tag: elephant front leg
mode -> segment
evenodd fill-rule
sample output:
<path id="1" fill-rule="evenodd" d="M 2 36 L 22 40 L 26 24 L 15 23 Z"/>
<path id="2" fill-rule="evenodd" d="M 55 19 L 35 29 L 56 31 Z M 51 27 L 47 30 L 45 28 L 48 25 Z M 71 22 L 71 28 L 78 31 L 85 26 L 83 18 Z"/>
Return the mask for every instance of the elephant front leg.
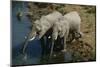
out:
<path id="1" fill-rule="evenodd" d="M 63 48 L 62 52 L 66 52 L 66 46 L 67 48 L 66 43 L 66 38 L 64 36 L 64 50 Z"/>
<path id="2" fill-rule="evenodd" d="M 68 42 L 66 42 L 68 38 L 69 31 L 67 31 L 64 36 L 64 50 L 63 48 L 62 52 L 66 52 L 67 50 L 67 48 Z"/>
<path id="3" fill-rule="evenodd" d="M 42 47 L 41 56 L 43 60 L 45 56 L 45 37 L 43 37 L 40 39 L 41 43 L 41 49 Z"/>
<path id="4" fill-rule="evenodd" d="M 54 40 L 52 40 L 51 48 L 50 53 L 49 59 L 51 59 L 53 54 L 54 42 Z"/>

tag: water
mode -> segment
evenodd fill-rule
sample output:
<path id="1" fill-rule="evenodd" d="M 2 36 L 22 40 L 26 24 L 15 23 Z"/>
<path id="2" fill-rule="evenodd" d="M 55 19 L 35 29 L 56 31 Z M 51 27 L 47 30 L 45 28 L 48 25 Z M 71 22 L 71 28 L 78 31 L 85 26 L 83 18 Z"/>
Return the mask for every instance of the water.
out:
<path id="1" fill-rule="evenodd" d="M 21 21 L 20 21 L 17 19 L 16 14 L 20 8 L 21 11 L 27 11 L 26 4 L 27 6 L 27 2 L 23 7 L 22 3 L 23 4 L 22 2 L 18 3 L 20 2 L 16 2 L 16 5 L 15 2 L 13 2 L 12 13 L 12 64 L 15 65 L 22 65 L 26 64 L 24 65 L 29 64 L 35 64 L 39 63 L 41 55 L 41 50 L 40 41 L 39 40 L 35 40 L 28 43 L 28 46 L 26 51 L 27 57 L 27 61 L 23 61 L 23 57 L 24 57 L 21 52 L 21 49 L 23 45 L 23 43 L 25 40 L 25 36 L 27 36 L 30 30 L 29 28 L 31 24 L 30 23 L 30 22 L 27 17 L 24 16 L 24 18 L 23 16 Z"/>
<path id="2" fill-rule="evenodd" d="M 45 56 L 45 58 L 46 60 L 41 59 L 43 58 L 42 55 L 42 50 L 40 40 L 35 40 L 28 43 L 28 46 L 26 50 L 26 56 L 22 54 L 22 50 L 21 49 L 25 40 L 25 36 L 27 36 L 30 31 L 30 28 L 28 28 L 32 25 L 29 23 L 31 23 L 27 17 L 23 16 L 21 19 L 21 21 L 18 20 L 16 16 L 16 14 L 19 10 L 23 12 L 24 12 L 26 11 L 27 13 L 27 9 L 26 5 L 27 7 L 27 2 L 19 2 L 13 1 L 12 4 L 12 17 L 11 15 L 12 19 L 12 24 L 11 22 L 12 26 L 12 65 L 20 65 L 35 64 L 44 64 L 49 62 L 45 61 L 48 59 L 48 55 Z M 67 61 L 71 60 L 71 55 L 70 53 L 62 54 L 64 53 L 59 53 L 59 50 L 57 54 L 55 51 L 55 56 L 57 57 L 53 58 L 51 62 L 53 63 L 62 62 L 69 62 Z M 26 61 L 25 59 L 26 57 Z"/>

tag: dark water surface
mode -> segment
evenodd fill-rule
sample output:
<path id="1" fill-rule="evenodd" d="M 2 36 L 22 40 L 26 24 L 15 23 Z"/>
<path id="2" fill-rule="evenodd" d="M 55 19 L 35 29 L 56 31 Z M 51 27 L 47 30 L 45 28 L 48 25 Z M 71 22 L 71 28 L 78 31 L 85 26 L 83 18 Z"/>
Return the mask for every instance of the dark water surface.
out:
<path id="1" fill-rule="evenodd" d="M 28 43 L 28 46 L 26 51 L 27 55 L 27 62 L 26 60 L 24 63 L 23 58 L 24 57 L 21 52 L 22 45 L 23 47 L 23 43 L 25 40 L 25 36 L 27 36 L 30 30 L 29 28 L 31 24 L 30 23 L 30 22 L 27 17 L 24 16 L 24 18 L 23 16 L 21 21 L 19 21 L 16 16 L 16 15 L 19 10 L 20 8 L 20 10 L 25 12 L 26 10 L 27 12 L 26 4 L 27 6 L 27 3 L 21 2 L 12 2 L 12 64 L 15 65 L 31 64 L 38 64 L 40 60 L 41 54 L 41 50 L 40 41 L 39 40 L 35 40 Z"/>
<path id="2" fill-rule="evenodd" d="M 24 16 L 24 18 L 23 16 L 21 21 L 19 21 L 16 16 L 16 15 L 19 10 L 19 9 L 23 12 L 27 11 L 28 10 L 26 6 L 27 6 L 27 3 L 25 2 L 19 2 L 13 1 L 12 4 L 12 17 L 11 15 L 12 19 L 12 24 L 11 22 L 12 26 L 12 64 L 15 65 L 19 65 L 34 64 L 42 64 L 46 63 L 45 60 L 41 60 L 42 52 L 41 45 L 39 40 L 35 40 L 28 43 L 28 46 L 26 51 L 27 59 L 27 60 L 22 59 L 24 58 L 24 56 L 21 52 L 21 49 L 25 40 L 25 36 L 27 36 L 30 30 L 29 27 L 31 26 L 30 22 L 31 23 L 28 19 L 28 18 Z M 70 53 L 63 54 L 59 54 L 58 52 L 58 54 L 55 59 L 55 60 L 52 61 L 52 63 L 61 62 L 65 62 L 71 60 L 71 56 Z M 46 56 L 44 57 L 48 59 Z"/>

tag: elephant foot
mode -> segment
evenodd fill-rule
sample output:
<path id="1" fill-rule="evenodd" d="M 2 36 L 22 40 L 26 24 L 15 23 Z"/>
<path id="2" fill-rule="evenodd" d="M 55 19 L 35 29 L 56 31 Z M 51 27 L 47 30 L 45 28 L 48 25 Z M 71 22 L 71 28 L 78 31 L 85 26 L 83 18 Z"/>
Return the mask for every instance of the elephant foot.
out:
<path id="1" fill-rule="evenodd" d="M 26 61 L 27 60 L 27 56 L 26 54 L 23 58 L 23 61 Z"/>
<path id="2" fill-rule="evenodd" d="M 56 57 L 58 55 L 55 54 L 52 56 Z"/>
<path id="3" fill-rule="evenodd" d="M 68 50 L 64 49 L 62 50 L 60 51 L 64 53 Z"/>

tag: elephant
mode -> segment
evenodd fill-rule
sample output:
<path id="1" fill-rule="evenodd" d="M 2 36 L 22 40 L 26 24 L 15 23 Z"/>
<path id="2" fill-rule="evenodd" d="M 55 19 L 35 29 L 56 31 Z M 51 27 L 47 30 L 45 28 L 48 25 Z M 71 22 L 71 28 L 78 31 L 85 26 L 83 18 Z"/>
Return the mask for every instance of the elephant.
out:
<path id="1" fill-rule="evenodd" d="M 81 19 L 79 15 L 76 11 L 72 11 L 74 12 L 70 12 L 66 14 L 61 18 L 57 21 L 59 22 L 56 22 L 53 29 L 53 34 L 52 32 L 53 36 L 53 40 L 54 38 L 56 40 L 59 35 L 61 37 L 59 38 L 64 38 L 63 42 L 64 40 L 64 49 L 61 51 L 66 52 L 66 43 L 67 45 L 66 40 L 68 43 L 68 41 L 71 35 L 72 37 L 71 42 L 73 39 L 77 39 L 76 40 L 82 37 L 82 32 L 80 32 L 80 29 Z"/>
<path id="2" fill-rule="evenodd" d="M 45 16 L 41 16 L 41 18 L 36 20 L 35 22 L 32 22 L 32 28 L 29 34 L 26 39 L 28 41 L 24 44 L 23 49 L 23 54 L 25 54 L 25 50 L 28 44 L 26 43 L 33 40 L 38 36 L 38 39 L 43 40 L 44 38 L 47 38 L 47 41 L 50 37 L 51 39 L 49 39 L 53 41 L 51 41 L 54 46 L 54 39 L 52 39 L 52 34 L 53 27 L 56 21 L 57 23 L 58 19 L 59 19 L 63 16 L 62 15 L 61 13 L 57 11 L 53 11 L 53 12 Z M 43 43 L 42 40 L 41 42 Z M 51 29 L 51 33 L 50 31 Z M 44 46 L 43 44 L 42 46 Z M 47 32 L 48 32 L 48 33 L 47 34 Z M 46 34 L 46 37 L 45 36 Z M 42 47 L 42 49 L 43 49 L 43 48 Z"/>

